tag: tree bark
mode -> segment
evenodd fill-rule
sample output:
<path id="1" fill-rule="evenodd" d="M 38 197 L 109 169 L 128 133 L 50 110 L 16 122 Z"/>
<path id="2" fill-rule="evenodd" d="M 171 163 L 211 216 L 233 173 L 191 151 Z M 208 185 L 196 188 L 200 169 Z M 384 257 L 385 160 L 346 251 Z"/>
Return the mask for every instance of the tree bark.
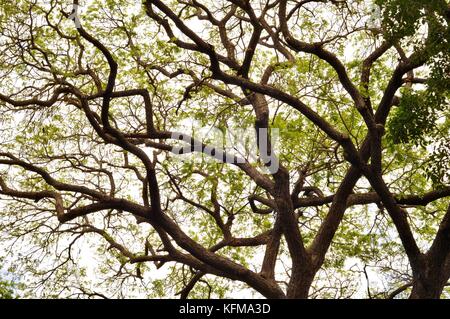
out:
<path id="1" fill-rule="evenodd" d="M 287 292 L 287 299 L 307 299 L 309 295 L 309 291 L 315 276 L 316 272 L 309 268 L 312 267 L 299 267 L 301 271 L 292 272 L 291 278 Z"/>
<path id="2" fill-rule="evenodd" d="M 409 299 L 439 299 L 442 293 L 444 286 L 437 283 L 427 278 L 423 278 L 416 280 L 413 284 L 413 288 Z"/>
<path id="3" fill-rule="evenodd" d="M 435 258 L 432 254 L 429 253 L 425 256 L 426 260 L 419 274 L 414 274 L 413 285 L 409 299 L 438 299 L 441 297 L 444 287 L 448 285 L 447 283 L 450 278 L 450 254 L 447 255 L 444 263 L 439 263 L 439 258 Z"/>
<path id="4" fill-rule="evenodd" d="M 415 277 L 413 281 L 413 285 L 411 293 L 409 299 L 439 299 L 442 294 L 443 290 L 446 285 L 448 279 L 448 275 L 446 276 L 442 270 L 427 267 L 425 271 Z"/>

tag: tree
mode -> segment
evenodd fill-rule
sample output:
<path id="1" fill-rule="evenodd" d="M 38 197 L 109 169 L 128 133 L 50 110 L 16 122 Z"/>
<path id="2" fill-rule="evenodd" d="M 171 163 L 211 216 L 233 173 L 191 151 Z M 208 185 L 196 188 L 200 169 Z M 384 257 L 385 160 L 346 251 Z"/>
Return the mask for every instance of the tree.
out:
<path id="1" fill-rule="evenodd" d="M 22 0 L 2 5 L 0 23 L 2 53 L 0 59 L 2 130 L 0 158 L 0 194 L 5 201 L 0 228 L 6 240 L 11 262 L 35 284 L 29 288 L 41 296 L 123 297 L 143 293 L 153 297 L 176 293 L 183 297 L 227 296 L 247 288 L 269 298 L 345 297 L 361 296 L 360 287 L 366 287 L 367 297 L 378 298 L 409 294 L 411 298 L 440 298 L 450 277 L 449 92 L 449 2 L 442 0 L 337 1 L 237 0 L 207 2 L 198 0 L 145 0 L 141 5 L 130 1 L 43 1 Z M 165 269 L 164 279 L 152 278 L 153 267 Z M 368 282 L 358 288 L 352 283 L 362 273 Z M 197 127 L 215 127 L 205 133 Z"/>

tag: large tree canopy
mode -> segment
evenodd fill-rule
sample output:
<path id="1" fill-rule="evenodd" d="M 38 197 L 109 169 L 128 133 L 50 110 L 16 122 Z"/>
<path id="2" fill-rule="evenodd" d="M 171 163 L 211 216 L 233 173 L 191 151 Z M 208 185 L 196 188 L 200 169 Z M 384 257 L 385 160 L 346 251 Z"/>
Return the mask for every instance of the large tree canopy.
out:
<path id="1" fill-rule="evenodd" d="M 19 277 L 28 295 L 44 297 L 191 297 L 347 298 L 431 298 L 448 297 L 447 283 L 450 276 L 450 89 L 450 8 L 447 0 L 169 0 L 119 1 L 22 0 L 1 2 L 0 11 L 0 252 L 5 270 Z"/>

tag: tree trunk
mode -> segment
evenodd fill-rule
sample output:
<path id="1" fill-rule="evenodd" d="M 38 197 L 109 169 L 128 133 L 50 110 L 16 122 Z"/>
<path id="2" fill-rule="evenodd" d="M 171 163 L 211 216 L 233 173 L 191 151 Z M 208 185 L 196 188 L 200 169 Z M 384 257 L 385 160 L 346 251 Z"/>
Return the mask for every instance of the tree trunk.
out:
<path id="1" fill-rule="evenodd" d="M 296 273 L 298 274 L 293 273 L 291 278 L 287 292 L 287 299 L 307 299 L 309 295 L 309 291 L 316 273 L 307 269 L 302 269 L 302 272 Z"/>
<path id="2" fill-rule="evenodd" d="M 450 275 L 450 256 L 448 256 L 444 264 L 435 265 L 436 260 L 429 260 L 423 270 L 418 275 L 414 275 L 413 286 L 412 291 L 410 295 L 410 299 L 439 299 L 448 280 Z"/>
<path id="3" fill-rule="evenodd" d="M 412 293 L 411 291 L 410 299 L 439 299 L 442 293 L 445 283 L 441 283 L 434 280 L 431 280 L 427 278 L 424 278 L 419 280 L 414 281 L 413 286 Z"/>

